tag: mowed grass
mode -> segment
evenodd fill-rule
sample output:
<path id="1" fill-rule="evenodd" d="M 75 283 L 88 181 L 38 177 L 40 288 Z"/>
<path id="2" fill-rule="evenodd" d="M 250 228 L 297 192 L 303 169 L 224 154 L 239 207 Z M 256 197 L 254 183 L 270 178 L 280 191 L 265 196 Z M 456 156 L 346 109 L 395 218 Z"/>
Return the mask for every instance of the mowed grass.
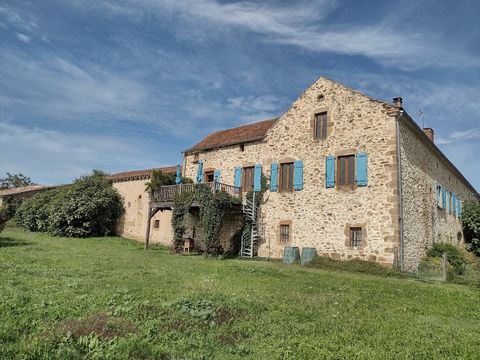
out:
<path id="1" fill-rule="evenodd" d="M 0 358 L 5 359 L 75 359 L 79 358 L 146 359 L 462 359 L 478 359 L 480 355 L 480 293 L 477 289 L 457 285 L 431 284 L 405 279 L 302 268 L 296 265 L 287 266 L 279 262 L 207 259 L 199 256 L 173 256 L 165 249 L 156 246 L 145 252 L 140 243 L 119 238 L 68 239 L 7 229 L 0 236 Z M 86 336 L 94 330 L 98 335 Z"/>

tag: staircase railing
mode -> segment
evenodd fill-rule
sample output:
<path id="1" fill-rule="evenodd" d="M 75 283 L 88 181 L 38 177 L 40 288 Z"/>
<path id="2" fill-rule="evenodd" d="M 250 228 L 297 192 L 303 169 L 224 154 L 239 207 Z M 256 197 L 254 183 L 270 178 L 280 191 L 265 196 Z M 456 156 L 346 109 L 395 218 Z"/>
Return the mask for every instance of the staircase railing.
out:
<path id="1" fill-rule="evenodd" d="M 255 192 L 253 192 L 252 200 L 248 200 L 248 198 L 244 199 L 242 208 L 244 216 L 247 222 L 247 226 L 245 226 L 244 231 L 241 238 L 241 244 L 240 257 L 253 257 L 256 253 L 258 245 L 260 239 L 259 228 L 259 224 L 261 216 L 259 209 L 259 207 L 255 205 Z"/>

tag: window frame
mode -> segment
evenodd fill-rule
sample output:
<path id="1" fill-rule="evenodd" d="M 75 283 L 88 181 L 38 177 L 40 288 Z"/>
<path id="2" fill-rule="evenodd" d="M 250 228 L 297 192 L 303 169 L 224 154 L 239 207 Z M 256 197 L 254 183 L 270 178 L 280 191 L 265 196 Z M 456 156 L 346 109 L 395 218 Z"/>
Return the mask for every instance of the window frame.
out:
<path id="1" fill-rule="evenodd" d="M 323 141 L 327 139 L 328 137 L 328 112 L 326 111 L 320 111 L 322 112 L 317 112 L 314 114 L 313 121 L 313 138 L 318 141 Z M 320 133 L 319 130 L 319 124 L 320 126 Z"/>
<path id="2" fill-rule="evenodd" d="M 155 229 L 159 229 L 160 227 L 160 221 L 159 219 L 155 219 L 154 221 L 154 225 L 153 228 Z"/>
<path id="3" fill-rule="evenodd" d="M 280 244 L 286 244 L 291 243 L 291 223 L 287 222 L 281 222 L 279 225 L 279 236 L 278 240 Z M 286 235 L 286 239 L 285 237 Z"/>
<path id="4" fill-rule="evenodd" d="M 344 155 L 340 155 L 336 156 L 336 167 L 335 182 L 337 188 L 347 188 L 356 189 L 356 154 L 346 154 Z M 345 162 L 346 166 L 344 179 L 346 183 L 342 184 L 340 183 L 341 175 L 341 163 L 344 158 L 352 158 L 352 166 L 353 170 L 350 169 L 349 161 L 348 160 Z M 348 181 L 352 172 L 353 172 L 352 183 L 348 183 Z"/>
<path id="5" fill-rule="evenodd" d="M 278 192 L 293 192 L 294 190 L 294 171 L 295 173 L 294 161 L 285 161 L 287 162 L 283 162 L 279 163 L 278 180 Z M 287 179 L 286 177 L 287 183 L 287 185 L 284 189 L 284 173 L 286 167 L 288 170 Z"/>
<path id="6" fill-rule="evenodd" d="M 209 170 L 204 170 L 204 181 L 205 183 L 214 182 L 214 170 L 207 169 Z M 208 181 L 208 178 L 211 177 L 211 181 Z"/>
<path id="7" fill-rule="evenodd" d="M 363 227 L 359 226 L 350 226 L 349 229 L 349 243 L 351 248 L 354 249 L 359 249 L 363 247 L 364 243 L 364 234 Z M 358 234 L 360 234 L 360 240 L 358 240 Z"/>

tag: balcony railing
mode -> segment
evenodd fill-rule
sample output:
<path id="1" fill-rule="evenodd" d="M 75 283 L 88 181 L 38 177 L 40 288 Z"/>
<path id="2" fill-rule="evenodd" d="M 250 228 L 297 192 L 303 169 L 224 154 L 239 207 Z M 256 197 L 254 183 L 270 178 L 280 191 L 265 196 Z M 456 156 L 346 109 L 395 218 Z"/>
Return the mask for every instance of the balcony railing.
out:
<path id="1" fill-rule="evenodd" d="M 196 192 L 197 190 L 196 184 L 190 183 L 192 184 L 184 184 L 163 186 L 157 190 L 153 191 L 151 199 L 155 203 L 169 203 L 174 201 L 176 195 L 187 192 Z M 213 193 L 225 192 L 232 196 L 236 197 L 241 198 L 242 196 L 241 188 L 217 182 L 210 182 L 202 184 L 209 187 Z"/>

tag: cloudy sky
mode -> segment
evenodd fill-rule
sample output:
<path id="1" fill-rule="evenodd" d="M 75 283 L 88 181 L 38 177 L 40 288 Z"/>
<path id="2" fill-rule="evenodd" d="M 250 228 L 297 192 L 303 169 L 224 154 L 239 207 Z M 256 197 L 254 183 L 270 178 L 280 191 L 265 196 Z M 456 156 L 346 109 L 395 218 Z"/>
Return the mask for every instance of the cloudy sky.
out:
<path id="1" fill-rule="evenodd" d="M 6 172 L 28 174 L 35 182 L 49 184 L 64 183 L 95 168 L 111 172 L 171 165 L 181 161 L 181 152 L 212 131 L 281 115 L 298 96 L 322 74 L 381 99 L 403 96 L 406 111 L 421 125 L 419 110 L 423 112 L 425 125 L 434 128 L 438 145 L 476 187 L 480 189 L 480 36 L 480 1 L 369 1 L 338 0 L 294 1 L 146 0 L 0 0 L 0 177 Z"/>

